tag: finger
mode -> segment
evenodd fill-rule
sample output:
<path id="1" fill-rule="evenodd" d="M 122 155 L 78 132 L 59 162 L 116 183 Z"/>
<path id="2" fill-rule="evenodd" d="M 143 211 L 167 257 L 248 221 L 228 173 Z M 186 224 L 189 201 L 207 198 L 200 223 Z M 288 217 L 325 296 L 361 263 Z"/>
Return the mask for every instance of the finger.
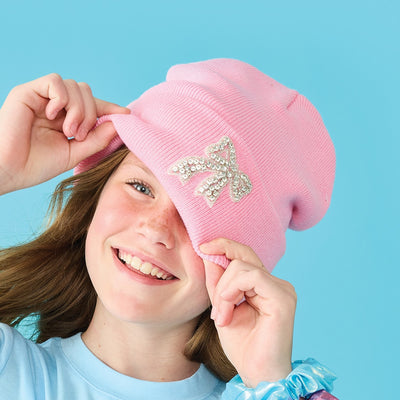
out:
<path id="1" fill-rule="evenodd" d="M 90 86 L 83 82 L 79 82 L 78 86 L 80 90 L 84 106 L 85 113 L 84 118 L 79 127 L 75 136 L 75 140 L 81 141 L 85 139 L 88 133 L 94 126 L 96 122 L 97 118 L 97 110 L 95 100 L 92 94 Z"/>
<path id="2" fill-rule="evenodd" d="M 47 105 L 46 110 L 46 115 L 49 120 L 54 120 L 64 108 L 68 103 L 69 99 L 68 92 L 63 82 L 56 80 L 54 83 L 54 85 L 49 87 L 49 96 L 50 100 Z"/>
<path id="3" fill-rule="evenodd" d="M 224 269 L 220 266 L 208 260 L 203 260 L 205 268 L 205 274 L 206 286 L 212 305 L 213 303 L 214 295 L 216 287 L 221 277 L 224 273 Z"/>
<path id="4" fill-rule="evenodd" d="M 292 312 L 296 307 L 297 297 L 293 286 L 288 282 L 280 279 L 258 268 L 253 269 L 233 276 L 225 287 L 221 288 L 219 295 L 221 299 L 221 303 L 228 302 L 237 304 L 237 301 L 245 297 L 247 302 L 250 306 L 261 314 L 268 315 L 285 315 Z"/>
<path id="5" fill-rule="evenodd" d="M 236 304 L 232 302 L 224 301 L 220 301 L 217 310 L 216 308 L 213 317 L 214 321 L 215 319 L 215 324 L 220 327 L 226 326 L 230 324 L 232 320 L 234 311 Z"/>
<path id="6" fill-rule="evenodd" d="M 120 106 L 114 103 L 112 103 L 96 98 L 95 97 L 95 101 L 97 110 L 97 117 L 101 117 L 103 115 L 117 113 L 128 114 L 132 111 L 129 108 Z"/>
<path id="7" fill-rule="evenodd" d="M 116 134 L 116 130 L 111 122 L 104 122 L 95 129 L 90 131 L 87 136 L 85 140 L 80 142 L 73 140 L 69 141 L 71 153 L 69 164 L 69 169 L 73 168 L 80 162 L 90 156 L 104 149 L 109 144 Z"/>
<path id="8" fill-rule="evenodd" d="M 228 287 L 230 282 L 235 274 L 239 274 L 241 269 L 248 267 L 246 264 L 239 260 L 232 261 L 226 270 L 225 270 L 220 266 L 204 259 L 206 280 L 206 285 L 212 304 L 212 309 L 211 318 L 214 319 L 216 324 L 220 326 L 229 323 L 232 318 L 232 313 L 236 305 L 239 304 L 243 297 L 243 295 L 235 301 L 227 301 L 221 297 L 221 293 Z M 236 263 L 240 266 L 235 267 Z M 257 268 L 253 266 L 252 268 Z"/>
<path id="9" fill-rule="evenodd" d="M 76 81 L 69 79 L 64 81 L 65 85 L 67 89 L 69 97 L 69 100 L 65 108 L 67 112 L 64 122 L 63 126 L 63 130 L 64 134 L 68 137 L 73 137 L 77 134 L 78 128 L 84 119 L 85 113 L 85 106 L 80 88 Z"/>
<path id="10" fill-rule="evenodd" d="M 226 291 L 233 284 L 231 283 L 237 276 L 239 280 L 247 272 L 253 270 L 261 271 L 261 269 L 250 264 L 244 262 L 240 260 L 234 260 L 230 262 L 230 263 L 219 280 L 214 290 L 214 298 L 217 299 L 221 297 L 222 293 Z"/>
<path id="11" fill-rule="evenodd" d="M 66 105 L 69 99 L 67 90 L 61 76 L 55 73 L 53 73 L 37 79 L 20 86 L 25 86 L 31 89 L 34 94 L 33 96 L 28 93 L 25 100 L 27 105 L 37 114 L 41 111 L 43 104 L 46 104 L 45 113 L 46 117 L 51 120 L 55 119 L 57 115 Z M 44 100 L 48 100 L 47 104 L 42 102 Z"/>
<path id="12" fill-rule="evenodd" d="M 244 297 L 242 292 L 242 296 L 238 295 L 237 301 L 233 301 L 230 299 L 226 299 L 221 295 L 230 287 L 230 283 L 235 275 L 235 274 L 240 276 L 244 271 L 239 268 L 243 269 L 247 264 L 243 265 L 244 263 L 239 260 L 233 260 L 229 265 L 220 277 L 217 283 L 214 288 L 213 293 L 213 308 L 212 317 L 215 321 L 217 325 L 221 326 L 224 324 L 229 323 L 231 319 L 231 315 L 236 305 L 240 303 Z M 234 265 L 240 264 L 240 268 Z"/>
<path id="13" fill-rule="evenodd" d="M 214 291 L 214 315 L 217 326 L 225 326 L 231 322 L 235 308 L 246 299 L 252 298 L 258 294 L 257 290 L 258 286 L 265 285 L 265 280 L 270 280 L 272 276 L 260 268 L 244 262 L 240 260 L 234 260 L 229 265 L 225 272 L 220 279 Z"/>
<path id="14" fill-rule="evenodd" d="M 243 296 L 252 297 L 259 295 L 265 298 L 278 298 L 289 293 L 288 289 L 291 285 L 287 282 L 273 276 L 265 270 L 246 264 L 237 261 L 238 266 L 235 266 L 233 261 L 218 284 L 215 296 L 218 296 L 224 300 L 234 302 L 240 301 Z"/>
<path id="15" fill-rule="evenodd" d="M 222 276 L 224 275 L 225 271 L 222 267 L 212 262 L 207 260 L 203 260 L 205 266 L 205 270 L 206 286 L 212 305 L 212 309 L 210 317 L 215 320 L 215 323 L 219 326 L 223 326 L 226 322 L 230 321 L 232 312 L 235 305 L 229 303 L 221 305 L 221 299 L 216 296 L 216 289 Z"/>
<path id="16" fill-rule="evenodd" d="M 261 268 L 264 268 L 262 262 L 254 251 L 250 247 L 238 242 L 224 238 L 218 238 L 206 243 L 205 243 L 200 246 L 201 251 L 206 254 L 224 255 L 231 260 L 238 259 Z"/>

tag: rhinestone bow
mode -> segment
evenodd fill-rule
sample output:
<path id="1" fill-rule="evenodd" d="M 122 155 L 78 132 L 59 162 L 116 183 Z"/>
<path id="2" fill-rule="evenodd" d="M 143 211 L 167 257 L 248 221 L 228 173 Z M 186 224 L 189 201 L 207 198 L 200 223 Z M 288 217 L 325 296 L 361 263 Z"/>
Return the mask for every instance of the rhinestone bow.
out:
<path id="1" fill-rule="evenodd" d="M 229 184 L 229 193 L 232 201 L 236 202 L 240 201 L 243 197 L 251 192 L 252 186 L 250 179 L 246 174 L 239 170 L 236 160 L 236 152 L 233 143 L 229 137 L 225 136 L 217 143 L 212 144 L 205 149 L 206 157 L 189 156 L 182 159 L 173 164 L 169 169 L 168 173 L 179 175 L 182 184 L 186 184 L 194 175 L 206 172 L 213 173 L 203 180 L 195 189 L 195 194 L 204 197 L 210 207 L 212 207 L 220 195 L 224 187 Z"/>

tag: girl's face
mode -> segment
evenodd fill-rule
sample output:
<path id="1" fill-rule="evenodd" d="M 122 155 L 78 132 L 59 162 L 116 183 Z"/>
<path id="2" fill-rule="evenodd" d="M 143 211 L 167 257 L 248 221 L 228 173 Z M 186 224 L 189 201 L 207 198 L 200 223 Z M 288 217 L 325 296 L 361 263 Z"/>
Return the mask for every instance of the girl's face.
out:
<path id="1" fill-rule="evenodd" d="M 195 253 L 184 225 L 174 205 L 157 179 L 133 153 L 129 153 L 108 181 L 103 190 L 87 235 L 86 244 L 86 262 L 89 274 L 98 296 L 99 302 L 109 314 L 118 319 L 129 322 L 148 323 L 164 326 L 185 324 L 192 321 L 210 305 L 205 285 L 204 268 L 201 258 Z"/>

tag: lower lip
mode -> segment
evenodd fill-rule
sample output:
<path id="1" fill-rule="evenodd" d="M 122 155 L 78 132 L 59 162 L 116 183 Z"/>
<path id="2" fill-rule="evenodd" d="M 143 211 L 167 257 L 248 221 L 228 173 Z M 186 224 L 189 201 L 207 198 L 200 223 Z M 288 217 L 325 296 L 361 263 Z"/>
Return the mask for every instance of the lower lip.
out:
<path id="1" fill-rule="evenodd" d="M 123 263 L 120 260 L 117 255 L 117 250 L 113 248 L 112 254 L 113 252 L 113 258 L 118 270 L 131 279 L 135 280 L 148 285 L 153 285 L 157 286 L 162 285 L 167 285 L 172 283 L 177 279 L 163 280 L 154 278 L 129 268 Z"/>

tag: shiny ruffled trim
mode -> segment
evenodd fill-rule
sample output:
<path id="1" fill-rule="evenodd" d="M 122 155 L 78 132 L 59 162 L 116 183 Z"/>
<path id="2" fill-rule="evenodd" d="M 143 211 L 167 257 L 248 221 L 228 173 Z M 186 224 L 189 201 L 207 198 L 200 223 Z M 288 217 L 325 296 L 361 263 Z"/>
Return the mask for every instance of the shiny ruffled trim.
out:
<path id="1" fill-rule="evenodd" d="M 333 382 L 337 376 L 330 370 L 311 357 L 303 361 L 296 361 L 292 363 L 292 372 L 284 379 L 274 382 L 262 382 L 258 384 L 256 388 L 247 388 L 238 374 L 232 380 L 228 382 L 222 396 L 222 400 L 297 400 L 301 397 L 305 397 L 320 390 L 325 390 L 330 393 L 333 388 Z"/>

